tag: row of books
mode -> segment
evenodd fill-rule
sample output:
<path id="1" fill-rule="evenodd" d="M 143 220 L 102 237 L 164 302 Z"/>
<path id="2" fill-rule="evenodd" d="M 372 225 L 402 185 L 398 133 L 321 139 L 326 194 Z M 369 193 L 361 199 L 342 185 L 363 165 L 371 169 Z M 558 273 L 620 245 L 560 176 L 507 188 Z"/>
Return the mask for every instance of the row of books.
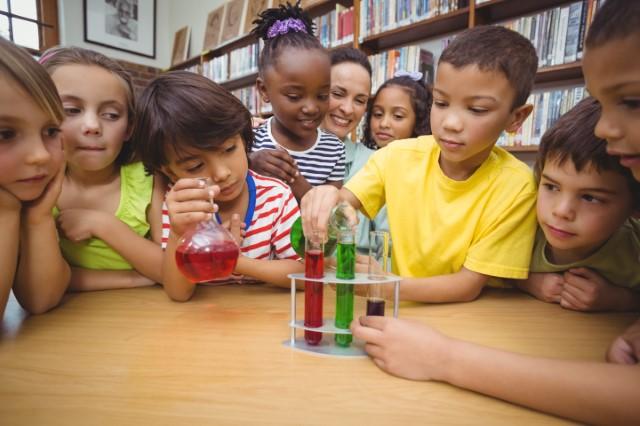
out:
<path id="1" fill-rule="evenodd" d="M 258 116 L 268 114 L 272 112 L 271 104 L 262 102 L 260 95 L 255 85 L 242 88 L 230 92 L 239 99 L 247 108 L 253 116 Z"/>
<path id="2" fill-rule="evenodd" d="M 538 53 L 540 67 L 550 66 L 573 62 L 581 60 L 586 30 L 593 17 L 594 12 L 598 5 L 597 1 L 591 2 L 584 0 L 549 10 L 533 15 L 519 18 L 500 24 L 506 27 L 518 32 L 530 40 Z"/>
<path id="3" fill-rule="evenodd" d="M 541 139 L 544 134 L 560 116 L 566 113 L 588 94 L 583 86 L 574 87 L 556 90 L 549 90 L 538 92 L 531 94 L 527 102 L 534 106 L 531 114 L 516 133 L 510 134 L 504 133 L 498 141 L 498 145 L 505 146 L 522 146 L 539 145 Z"/>
<path id="4" fill-rule="evenodd" d="M 353 42 L 354 26 L 354 6 L 347 8 L 341 5 L 337 4 L 334 10 L 326 14 L 313 19 L 317 35 L 322 45 L 328 48 L 334 47 Z"/>
<path id="5" fill-rule="evenodd" d="M 245 47 L 236 49 L 227 54 L 224 54 L 188 68 L 189 71 L 201 74 L 214 81 L 220 83 L 238 78 L 258 72 L 258 61 L 261 47 L 261 43 L 254 43 Z"/>
<path id="6" fill-rule="evenodd" d="M 452 12 L 460 8 L 467 6 L 469 0 L 362 0 L 360 12 L 360 40 L 372 35 L 388 31 L 418 21 L 431 18 L 435 16 Z"/>

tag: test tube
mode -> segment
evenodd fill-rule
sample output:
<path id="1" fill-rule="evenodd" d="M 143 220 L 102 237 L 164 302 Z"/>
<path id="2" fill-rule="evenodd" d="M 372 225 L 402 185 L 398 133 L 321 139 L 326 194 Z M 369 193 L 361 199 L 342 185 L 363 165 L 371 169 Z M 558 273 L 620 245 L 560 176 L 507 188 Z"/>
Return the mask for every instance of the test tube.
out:
<path id="1" fill-rule="evenodd" d="M 355 279 L 355 273 L 356 250 L 355 241 L 355 235 L 353 230 L 341 230 L 338 234 L 337 257 L 337 264 L 336 277 L 340 279 Z M 336 328 L 348 329 L 353 319 L 354 297 L 354 284 L 336 284 L 336 309 L 335 324 Z M 349 346 L 352 340 L 352 334 L 336 334 L 335 337 L 336 344 L 340 346 Z"/>
<path id="2" fill-rule="evenodd" d="M 305 310 L 304 325 L 307 327 L 321 327 L 323 324 L 323 282 L 305 281 Z M 316 233 L 312 237 L 306 238 L 305 245 L 305 277 L 312 278 L 322 278 L 324 275 L 324 270 L 323 243 Z M 316 345 L 322 340 L 322 333 L 306 330 L 304 331 L 305 341 L 310 345 Z"/>
<path id="3" fill-rule="evenodd" d="M 369 269 L 368 271 L 369 279 L 376 280 L 385 279 L 388 272 L 389 244 L 389 233 L 386 231 L 371 231 L 369 235 Z M 368 316 L 384 316 L 385 306 L 385 301 L 383 291 L 383 284 L 372 284 L 368 286 L 367 313 Z"/>

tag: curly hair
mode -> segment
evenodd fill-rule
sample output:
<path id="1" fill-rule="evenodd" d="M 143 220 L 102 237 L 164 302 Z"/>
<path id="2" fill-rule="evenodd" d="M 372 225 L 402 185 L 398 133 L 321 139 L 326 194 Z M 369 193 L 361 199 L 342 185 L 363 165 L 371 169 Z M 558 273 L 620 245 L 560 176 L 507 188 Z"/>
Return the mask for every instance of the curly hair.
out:
<path id="1" fill-rule="evenodd" d="M 386 88 L 394 86 L 405 90 L 409 95 L 416 119 L 414 128 L 411 137 L 416 137 L 422 135 L 427 135 L 431 134 L 430 116 L 431 106 L 433 101 L 431 87 L 419 81 L 414 80 L 410 77 L 406 76 L 394 77 L 388 80 L 379 87 L 376 93 L 370 100 L 367 106 L 362 142 L 367 147 L 375 150 L 379 148 L 371 136 L 371 130 L 370 119 L 372 115 L 372 110 L 376 100 L 380 93 Z"/>
<path id="2" fill-rule="evenodd" d="M 319 41 L 314 35 L 314 25 L 308 14 L 299 6 L 300 2 L 299 0 L 295 4 L 287 3 L 276 8 L 267 9 L 259 14 L 259 18 L 253 21 L 255 27 L 250 33 L 264 40 L 264 47 L 260 53 L 259 64 L 259 69 L 261 74 L 268 66 L 272 66 L 275 62 L 280 54 L 287 48 L 310 49 L 316 49 L 326 53 L 326 51 Z M 279 21 L 283 21 L 289 19 L 293 19 L 300 20 L 303 24 L 306 32 L 290 31 L 284 34 L 278 34 L 272 37 L 268 35 L 270 28 Z"/>

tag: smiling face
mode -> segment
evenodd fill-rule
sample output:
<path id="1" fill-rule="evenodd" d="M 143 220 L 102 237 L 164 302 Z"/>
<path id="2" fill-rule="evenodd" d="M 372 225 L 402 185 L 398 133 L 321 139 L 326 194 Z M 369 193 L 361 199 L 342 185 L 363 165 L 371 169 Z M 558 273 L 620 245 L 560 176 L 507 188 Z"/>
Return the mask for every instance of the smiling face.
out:
<path id="1" fill-rule="evenodd" d="M 434 101 L 431 111 L 431 125 L 433 134 L 441 149 L 440 165 L 444 173 L 454 179 L 463 180 L 469 177 L 487 158 L 502 131 L 516 131 L 531 111 L 531 105 L 526 105 L 512 109 L 515 96 L 515 91 L 502 73 L 495 71 L 482 71 L 475 65 L 470 65 L 459 68 L 445 62 L 438 65 L 433 92 Z"/>
<path id="2" fill-rule="evenodd" d="M 247 191 L 245 181 L 248 170 L 248 161 L 243 141 L 239 134 L 226 140 L 222 144 L 212 145 L 211 149 L 204 150 L 186 147 L 181 147 L 179 152 L 170 149 L 167 153 L 168 164 L 162 168 L 162 172 L 174 182 L 182 178 L 193 178 L 202 177 L 209 178 L 213 184 L 218 185 L 222 191 L 216 197 L 216 203 L 223 205 L 231 203 Z"/>
<path id="3" fill-rule="evenodd" d="M 127 105 L 127 93 L 124 82 L 114 74 L 98 66 L 76 65 L 62 65 L 53 72 L 52 77 L 62 100 L 66 118 L 61 128 L 64 135 L 65 156 L 70 170 L 89 171 L 98 171 L 113 167 L 124 142 L 129 136 Z"/>
<path id="4" fill-rule="evenodd" d="M 18 83 L 0 74 L 0 142 L 0 186 L 16 197 L 19 201 L 29 201 L 38 198 L 59 169 L 63 161 L 62 142 L 58 127 L 54 120 L 41 109 L 28 94 L 18 88 Z"/>
<path id="5" fill-rule="evenodd" d="M 409 93 L 401 87 L 393 85 L 389 85 L 379 91 L 375 99 L 371 109 L 370 125 L 371 129 L 371 137 L 379 148 L 383 147 L 395 140 L 408 138 L 412 136 L 416 121 L 416 116 Z"/>
<path id="6" fill-rule="evenodd" d="M 318 127 L 322 122 L 329 106 L 330 74 L 330 60 L 324 51 L 316 49 L 298 49 L 289 47 L 280 54 L 273 65 L 268 66 L 264 73 L 262 78 L 258 78 L 257 85 L 263 100 L 272 104 L 274 117 L 272 130 L 279 143 L 288 148 L 297 149 L 310 147 L 316 140 Z"/>
<path id="7" fill-rule="evenodd" d="M 631 170 L 636 180 L 640 180 L 640 55 L 628 53 L 635 51 L 640 43 L 640 37 L 637 33 L 625 38 L 608 42 L 600 46 L 586 50 L 583 63 L 586 85 L 589 93 L 599 101 L 602 111 L 600 118 L 594 131 L 598 137 L 606 139 L 608 144 L 607 152 L 611 155 L 620 157 L 620 163 Z"/>
<path id="8" fill-rule="evenodd" d="M 328 111 L 322 124 L 322 128 L 334 134 L 339 138 L 344 139 L 358 125 L 365 112 L 371 88 L 371 79 L 366 69 L 360 65 L 352 62 L 344 62 L 331 66 L 331 85 L 329 106 Z"/>
<path id="9" fill-rule="evenodd" d="M 632 213 L 632 196 L 627 180 L 620 173 L 613 171 L 605 171 L 599 172 L 589 164 L 579 173 L 570 159 L 560 165 L 555 159 L 548 159 L 545 163 L 538 190 L 537 209 L 538 220 L 548 242 L 549 248 L 547 254 L 553 262 L 561 264 L 571 263 L 586 258 L 604 244 Z"/>

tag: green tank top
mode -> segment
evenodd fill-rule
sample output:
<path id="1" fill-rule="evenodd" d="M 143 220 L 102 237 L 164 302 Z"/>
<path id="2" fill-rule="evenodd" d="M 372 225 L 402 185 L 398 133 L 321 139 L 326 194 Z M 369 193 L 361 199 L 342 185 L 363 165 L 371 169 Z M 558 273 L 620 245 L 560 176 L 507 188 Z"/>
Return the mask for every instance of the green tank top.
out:
<path id="1" fill-rule="evenodd" d="M 150 230 L 150 226 L 147 220 L 147 209 L 151 202 L 153 187 L 153 176 L 146 175 L 141 161 L 120 167 L 121 186 L 120 201 L 115 216 L 130 227 L 138 235 L 146 237 Z M 100 270 L 129 270 L 134 269 L 128 262 L 101 239 L 93 238 L 77 243 L 61 237 L 60 242 L 62 254 L 71 266 Z M 54 217 L 58 216 L 59 212 L 57 208 L 54 208 Z"/>

